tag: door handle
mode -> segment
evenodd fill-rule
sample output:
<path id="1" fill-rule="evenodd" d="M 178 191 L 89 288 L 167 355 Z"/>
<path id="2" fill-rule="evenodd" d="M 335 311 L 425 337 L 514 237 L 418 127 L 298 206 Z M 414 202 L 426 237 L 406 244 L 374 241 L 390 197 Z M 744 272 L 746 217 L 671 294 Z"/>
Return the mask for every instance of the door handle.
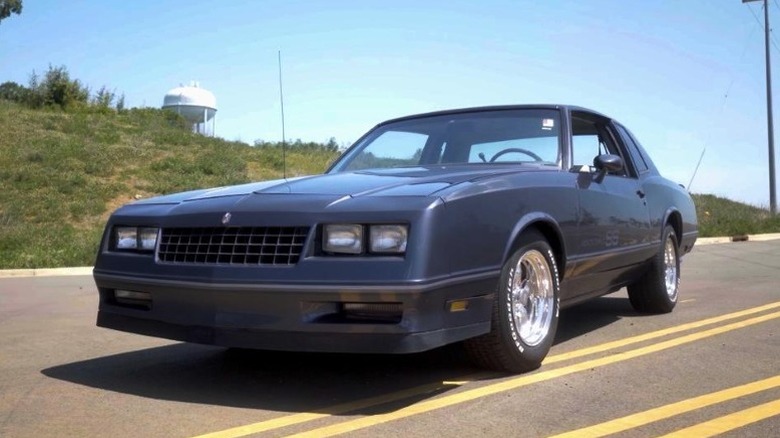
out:
<path id="1" fill-rule="evenodd" d="M 640 199 L 644 199 L 646 195 L 645 196 L 645 192 L 640 189 L 636 191 L 636 193 L 639 197 Z"/>

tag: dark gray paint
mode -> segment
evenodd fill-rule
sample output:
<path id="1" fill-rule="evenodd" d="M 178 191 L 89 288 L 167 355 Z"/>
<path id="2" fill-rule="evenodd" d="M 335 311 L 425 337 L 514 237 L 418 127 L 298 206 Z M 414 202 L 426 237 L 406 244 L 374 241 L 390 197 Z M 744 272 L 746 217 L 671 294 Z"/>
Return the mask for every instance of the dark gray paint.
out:
<path id="1" fill-rule="evenodd" d="M 189 192 L 136 202 L 120 208 L 110 217 L 95 267 L 95 280 L 100 292 L 99 325 L 127 331 L 201 343 L 286 350 L 401 353 L 424 350 L 488 332 L 490 325 L 490 304 L 502 266 L 523 231 L 534 226 L 552 243 L 562 276 L 562 307 L 615 290 L 637 279 L 661 245 L 661 233 L 666 222 L 673 225 L 680 237 L 682 252 L 690 251 L 698 233 L 694 205 L 684 189 L 662 177 L 639 144 L 649 169 L 632 177 L 568 171 L 571 162 L 570 115 L 573 109 L 611 123 L 605 116 L 576 107 L 531 105 L 458 110 L 433 114 L 464 114 L 469 112 L 551 108 L 561 113 L 560 165 L 500 164 L 443 165 L 350 172 L 331 172 L 324 175 Z M 132 254 L 109 251 L 109 231 L 116 225 L 168 227 L 218 227 L 225 212 L 231 212 L 231 226 L 311 226 L 301 262 L 291 267 L 255 267 L 156 263 L 153 254 Z M 405 256 L 329 256 L 319 251 L 319 227 L 326 223 L 407 223 L 410 228 L 410 241 Z M 317 323 L 315 316 L 344 302 L 395 302 L 403 305 L 403 318 L 399 324 Z M 152 309 L 144 310 L 117 305 L 112 296 L 115 288 L 152 293 Z M 456 299 L 469 299 L 468 311 L 447 312 L 447 302 Z M 630 153 L 622 152 L 626 167 L 633 169 Z"/>

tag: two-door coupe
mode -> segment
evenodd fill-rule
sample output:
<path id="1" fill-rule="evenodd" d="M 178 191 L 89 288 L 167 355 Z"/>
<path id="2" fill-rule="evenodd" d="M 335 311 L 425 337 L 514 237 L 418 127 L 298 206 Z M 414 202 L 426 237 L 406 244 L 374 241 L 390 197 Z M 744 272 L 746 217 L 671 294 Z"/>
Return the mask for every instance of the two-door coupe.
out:
<path id="1" fill-rule="evenodd" d="M 452 110 L 406 117 L 381 123 L 356 142 L 323 175 L 285 179 L 162 196 L 125 205 L 110 216 L 93 272 L 100 296 L 97 326 L 184 341 L 233 347 L 320 352 L 391 353 L 417 352 L 460 341 L 477 363 L 490 368 L 520 372 L 538 367 L 554 341 L 560 308 L 625 288 L 636 311 L 651 313 L 670 312 L 678 300 L 681 256 L 692 249 L 698 233 L 693 201 L 682 187 L 663 178 L 633 134 L 615 120 L 583 108 L 560 105 L 520 105 Z"/>

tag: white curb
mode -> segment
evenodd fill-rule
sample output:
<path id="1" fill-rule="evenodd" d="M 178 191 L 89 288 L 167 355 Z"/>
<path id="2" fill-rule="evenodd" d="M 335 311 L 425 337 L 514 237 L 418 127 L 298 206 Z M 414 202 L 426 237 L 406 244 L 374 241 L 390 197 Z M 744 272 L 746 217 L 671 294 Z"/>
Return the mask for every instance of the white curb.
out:
<path id="1" fill-rule="evenodd" d="M 71 268 L 53 268 L 31 269 L 22 269 L 0 270 L 0 278 L 27 277 L 39 277 L 62 276 L 85 276 L 92 275 L 93 267 L 75 267 Z"/>
<path id="2" fill-rule="evenodd" d="M 740 242 L 747 241 L 751 242 L 762 241 L 767 241 L 780 239 L 780 233 L 769 233 L 767 234 L 745 235 L 740 236 L 722 237 L 698 238 L 695 244 L 696 246 L 734 242 Z"/>

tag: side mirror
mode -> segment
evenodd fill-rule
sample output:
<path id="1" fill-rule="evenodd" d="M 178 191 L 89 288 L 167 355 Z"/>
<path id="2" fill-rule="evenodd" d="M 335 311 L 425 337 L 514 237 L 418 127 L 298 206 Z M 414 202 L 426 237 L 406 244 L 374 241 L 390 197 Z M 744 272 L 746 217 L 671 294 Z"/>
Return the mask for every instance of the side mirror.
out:
<path id="1" fill-rule="evenodd" d="M 624 164 L 622 159 L 620 156 L 609 154 L 603 154 L 594 158 L 593 163 L 598 172 L 594 180 L 598 183 L 602 182 L 607 173 L 616 173 L 621 172 L 624 168 Z"/>
<path id="2" fill-rule="evenodd" d="M 620 156 L 609 154 L 603 154 L 605 155 L 600 155 L 594 158 L 593 164 L 596 169 L 601 172 L 614 173 L 621 172 L 624 168 L 624 164 L 622 159 Z"/>

